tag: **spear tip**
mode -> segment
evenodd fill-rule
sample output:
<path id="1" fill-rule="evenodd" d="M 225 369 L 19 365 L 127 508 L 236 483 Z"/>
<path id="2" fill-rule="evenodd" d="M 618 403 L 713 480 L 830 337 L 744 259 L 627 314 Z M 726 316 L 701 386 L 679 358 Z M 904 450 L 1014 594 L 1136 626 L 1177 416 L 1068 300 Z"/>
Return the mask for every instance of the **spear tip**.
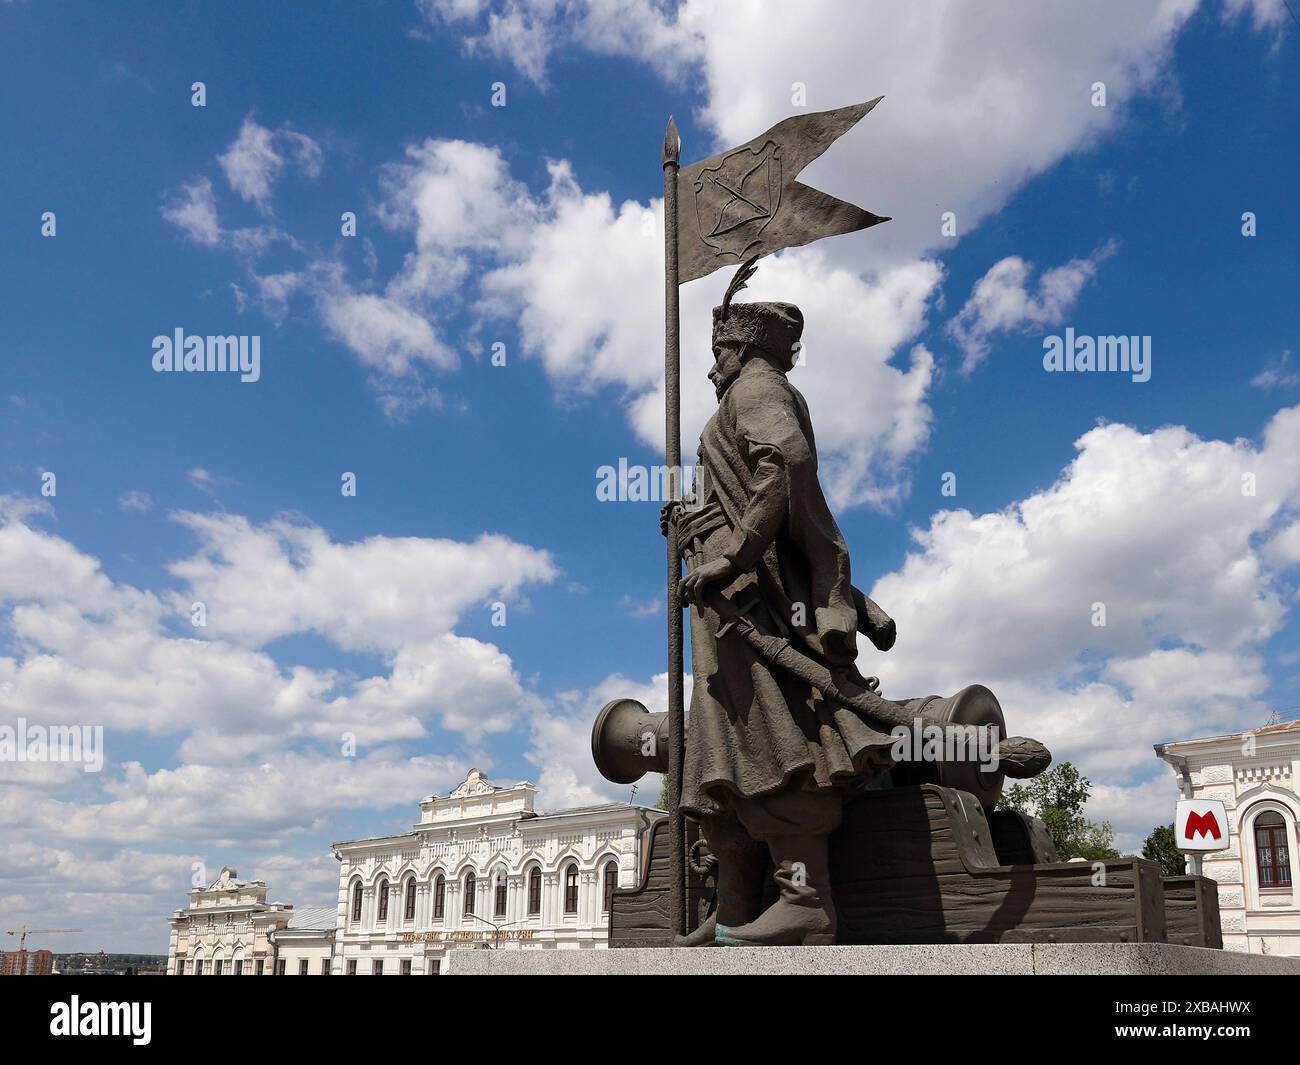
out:
<path id="1" fill-rule="evenodd" d="M 677 165 L 680 160 L 681 139 L 673 117 L 670 116 L 664 137 L 663 152 L 663 165 Z"/>

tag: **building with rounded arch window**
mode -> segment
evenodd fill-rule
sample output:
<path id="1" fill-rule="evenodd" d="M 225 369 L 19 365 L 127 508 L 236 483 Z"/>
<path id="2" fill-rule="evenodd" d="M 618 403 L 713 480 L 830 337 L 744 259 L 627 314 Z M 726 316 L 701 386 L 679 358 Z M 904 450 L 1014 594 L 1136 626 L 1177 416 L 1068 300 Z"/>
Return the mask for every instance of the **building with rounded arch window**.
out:
<path id="1" fill-rule="evenodd" d="M 639 884 L 648 829 L 664 812 L 622 802 L 543 812 L 535 810 L 536 787 L 528 781 L 497 787 L 475 769 L 446 796 L 430 795 L 421 801 L 419 819 L 408 833 L 334 843 L 333 851 L 340 864 L 337 927 L 334 940 L 333 973 L 340 975 L 431 975 L 451 972 L 456 951 L 492 945 L 501 949 L 594 949 L 607 945 L 609 899 L 614 888 Z"/>
<path id="2" fill-rule="evenodd" d="M 337 919 L 334 907 L 297 909 L 287 902 L 268 902 L 265 882 L 240 880 L 234 868 L 226 866 L 212 883 L 189 891 L 189 906 L 172 913 L 167 973 L 171 975 L 213 975 L 220 976 L 328 974 Z"/>
<path id="3" fill-rule="evenodd" d="M 1234 734 L 1158 744 L 1155 752 L 1175 769 L 1182 798 L 1223 800 L 1227 811 L 1229 834 L 1227 849 L 1188 857 L 1189 871 L 1207 876 L 1217 882 L 1224 948 L 1246 952 L 1300 956 L 1300 897 L 1295 892 L 1300 869 L 1297 859 L 1297 827 L 1300 823 L 1300 799 L 1295 786 L 1300 767 L 1300 721 L 1290 721 Z"/>

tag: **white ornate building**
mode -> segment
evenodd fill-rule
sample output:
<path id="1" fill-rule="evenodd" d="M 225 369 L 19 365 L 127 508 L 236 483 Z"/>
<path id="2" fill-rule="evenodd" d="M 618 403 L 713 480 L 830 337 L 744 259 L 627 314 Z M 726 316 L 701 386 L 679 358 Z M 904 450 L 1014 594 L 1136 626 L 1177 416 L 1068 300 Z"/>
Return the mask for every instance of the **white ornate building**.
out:
<path id="1" fill-rule="evenodd" d="M 505 788 L 491 785 L 476 768 L 448 797 L 429 796 L 420 803 L 420 818 L 409 833 L 334 843 L 340 871 L 337 907 L 296 910 L 289 903 L 267 903 L 264 881 L 242 882 L 228 866 L 210 886 L 189 892 L 189 907 L 172 914 L 168 975 L 418 975 L 450 972 L 456 951 L 493 945 L 505 949 L 589 949 L 607 945 L 609 891 L 639 883 L 648 828 L 663 812 L 622 802 L 542 813 L 533 809 L 537 788 L 526 781 Z"/>
<path id="2" fill-rule="evenodd" d="M 341 864 L 332 972 L 339 975 L 424 975 L 450 972 L 457 950 L 480 948 L 491 942 L 502 949 L 591 949 L 606 945 L 609 893 L 617 886 L 630 887 L 639 881 L 646 830 L 663 812 L 622 802 L 542 813 L 533 809 L 537 788 L 526 781 L 502 788 L 492 784 L 476 769 L 447 797 L 429 796 L 420 803 L 420 820 L 404 834 L 335 843 L 334 851 Z"/>
<path id="3" fill-rule="evenodd" d="M 1300 800 L 1295 787 L 1300 768 L 1300 721 L 1292 721 L 1235 734 L 1159 744 L 1155 752 L 1175 769 L 1182 798 L 1215 799 L 1225 802 L 1229 830 L 1228 849 L 1189 857 L 1189 872 L 1201 873 L 1217 882 L 1224 948 L 1245 952 L 1300 956 L 1300 910 L 1295 889 L 1300 875 L 1296 854 L 1297 826 L 1300 822 Z"/>
<path id="4" fill-rule="evenodd" d="M 172 915 L 167 975 L 247 975 L 300 974 L 304 958 L 312 974 L 327 973 L 333 947 L 335 913 L 333 909 L 294 910 L 291 904 L 266 902 L 267 887 L 263 881 L 240 881 L 234 868 L 224 867 L 210 886 L 189 891 L 189 906 Z"/>

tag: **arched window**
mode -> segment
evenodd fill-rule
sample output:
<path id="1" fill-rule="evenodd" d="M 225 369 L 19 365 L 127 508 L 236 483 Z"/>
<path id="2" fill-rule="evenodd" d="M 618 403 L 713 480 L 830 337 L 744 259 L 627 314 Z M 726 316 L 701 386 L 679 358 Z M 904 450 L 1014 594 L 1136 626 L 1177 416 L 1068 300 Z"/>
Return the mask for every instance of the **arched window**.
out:
<path id="1" fill-rule="evenodd" d="M 529 916 L 539 916 L 541 912 L 542 880 L 542 875 L 539 867 L 534 866 L 529 874 L 528 883 L 528 894 L 527 911 Z"/>
<path id="2" fill-rule="evenodd" d="M 361 881 L 354 882 L 352 898 L 352 910 L 351 917 L 354 922 L 360 922 L 362 914 L 363 894 Z"/>
<path id="3" fill-rule="evenodd" d="M 618 875 L 619 869 L 617 861 L 610 860 L 604 867 L 603 912 L 610 912 L 613 893 L 618 884 Z"/>
<path id="4" fill-rule="evenodd" d="M 476 877 L 472 870 L 465 875 L 464 887 L 463 914 L 471 916 L 475 914 L 475 905 Z"/>
<path id="5" fill-rule="evenodd" d="M 405 892 L 404 919 L 408 921 L 414 920 L 416 907 L 416 882 L 413 875 L 406 882 Z"/>
<path id="6" fill-rule="evenodd" d="M 1260 888 L 1291 887 L 1291 874 L 1285 821 L 1280 814 L 1271 811 L 1260 814 L 1254 822 L 1254 831 L 1257 868 Z"/>
<path id="7" fill-rule="evenodd" d="M 499 870 L 496 875 L 494 886 L 494 918 L 505 918 L 507 910 L 507 878 L 504 870 Z"/>
<path id="8" fill-rule="evenodd" d="M 376 889 L 378 898 L 377 918 L 377 922 L 386 922 L 388 914 L 389 892 L 389 885 L 387 879 L 381 879 Z"/>
<path id="9" fill-rule="evenodd" d="M 434 892 L 434 912 L 433 916 L 434 920 L 439 921 L 444 919 L 445 903 L 446 881 L 444 875 L 440 874 L 436 877 Z"/>
<path id="10" fill-rule="evenodd" d="M 576 914 L 578 910 L 578 892 L 579 876 L 576 864 L 570 864 L 565 871 L 564 882 L 564 914 Z"/>

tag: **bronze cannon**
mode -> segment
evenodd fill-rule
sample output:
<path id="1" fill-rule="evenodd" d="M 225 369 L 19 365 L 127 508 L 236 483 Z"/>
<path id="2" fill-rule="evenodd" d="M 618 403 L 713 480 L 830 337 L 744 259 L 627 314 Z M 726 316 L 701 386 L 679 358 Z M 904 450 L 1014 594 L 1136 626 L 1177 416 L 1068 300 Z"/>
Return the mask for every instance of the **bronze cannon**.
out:
<path id="1" fill-rule="evenodd" d="M 1000 704 L 992 691 L 976 683 L 949 697 L 929 696 L 903 701 L 910 722 L 894 724 L 900 754 L 886 783 L 895 786 L 930 784 L 960 790 L 975 796 L 987 811 L 995 810 L 1006 777 L 1021 778 L 1034 776 L 1050 764 L 1050 752 L 1038 741 L 1022 737 L 1003 738 L 1005 722 Z M 634 699 L 616 699 L 607 704 L 598 714 L 592 730 L 592 752 L 597 768 L 606 779 L 616 783 L 633 783 L 649 772 L 667 772 L 668 730 L 667 713 L 654 713 Z"/>

